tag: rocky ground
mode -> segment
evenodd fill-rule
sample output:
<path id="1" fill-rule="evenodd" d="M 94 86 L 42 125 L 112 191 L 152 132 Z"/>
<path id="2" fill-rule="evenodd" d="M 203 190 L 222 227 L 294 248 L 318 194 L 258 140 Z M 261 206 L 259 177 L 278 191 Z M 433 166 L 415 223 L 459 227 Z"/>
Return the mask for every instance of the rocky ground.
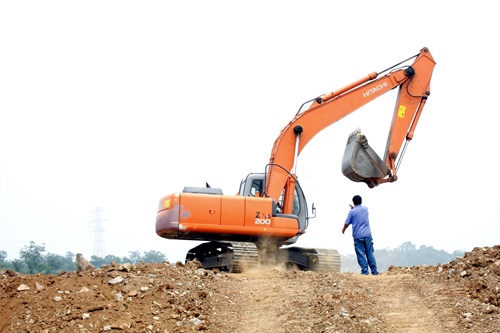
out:
<path id="1" fill-rule="evenodd" d="M 378 276 L 366 276 L 350 273 L 321 273 L 297 271 L 283 271 L 277 268 L 269 268 L 235 274 L 201 269 L 197 263 L 114 265 L 78 272 L 68 272 L 57 275 L 21 275 L 8 271 L 0 271 L 0 333 L 99 332 L 115 331 L 134 332 L 191 332 L 195 331 L 239 333 L 256 332 L 290 333 L 317 332 L 476 332 L 485 333 L 500 332 L 500 246 L 476 248 L 463 257 L 444 265 L 403 268 L 393 267 Z"/>

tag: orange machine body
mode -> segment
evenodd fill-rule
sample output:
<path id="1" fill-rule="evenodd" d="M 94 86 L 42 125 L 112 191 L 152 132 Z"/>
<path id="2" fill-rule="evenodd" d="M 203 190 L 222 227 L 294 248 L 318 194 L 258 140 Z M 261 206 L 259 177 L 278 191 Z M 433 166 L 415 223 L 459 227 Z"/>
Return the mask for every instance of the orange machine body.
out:
<path id="1" fill-rule="evenodd" d="M 266 198 L 235 195 L 222 195 L 190 193 L 175 193 L 162 198 L 159 203 L 156 225 L 156 233 L 165 238 L 200 240 L 231 240 L 252 241 L 264 236 L 276 239 L 286 240 L 294 237 L 300 232 L 297 216 L 288 216 L 276 214 L 276 202 L 271 198 Z"/>

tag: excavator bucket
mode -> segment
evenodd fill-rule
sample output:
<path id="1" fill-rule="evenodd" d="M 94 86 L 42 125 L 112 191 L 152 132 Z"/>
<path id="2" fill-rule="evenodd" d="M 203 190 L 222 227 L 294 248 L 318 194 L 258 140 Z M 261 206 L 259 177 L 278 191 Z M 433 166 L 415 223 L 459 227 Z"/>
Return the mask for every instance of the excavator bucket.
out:
<path id="1" fill-rule="evenodd" d="M 342 161 L 342 172 L 346 177 L 355 182 L 364 182 L 371 188 L 378 185 L 378 180 L 384 178 L 389 172 L 389 171 L 384 162 L 369 145 L 366 136 L 359 131 L 361 130 L 356 130 L 349 136 Z"/>

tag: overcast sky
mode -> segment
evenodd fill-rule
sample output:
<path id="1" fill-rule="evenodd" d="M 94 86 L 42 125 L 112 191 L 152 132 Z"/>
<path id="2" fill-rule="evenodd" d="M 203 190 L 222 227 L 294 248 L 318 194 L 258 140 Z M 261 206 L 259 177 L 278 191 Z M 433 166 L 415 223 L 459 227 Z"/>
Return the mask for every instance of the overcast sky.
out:
<path id="1" fill-rule="evenodd" d="M 431 94 L 399 171 L 399 181 L 372 189 L 343 177 L 340 166 L 346 141 L 353 129 L 361 128 L 378 154 L 382 156 L 397 95 L 391 92 L 321 132 L 300 155 L 297 173 L 310 206 L 314 201 L 318 214 L 296 246 L 336 248 L 343 254 L 354 253 L 350 232 L 340 233 L 353 195 L 360 194 L 369 208 L 375 249 L 394 248 L 408 241 L 450 252 L 500 244 L 500 141 L 499 137 L 500 115 L 500 3 L 496 1 L 414 2 L 382 1 L 0 1 L 0 248 L 13 260 L 31 240 L 53 254 L 81 253 L 88 258 L 96 252 L 96 208 L 100 206 L 105 254 L 125 256 L 131 251 L 162 251 L 172 261 L 183 260 L 186 251 L 199 242 L 161 239 L 155 232 L 155 216 L 160 197 L 188 186 L 204 186 L 206 182 L 228 194 L 236 194 L 241 179 L 251 172 L 263 172 L 275 139 L 303 102 L 346 85 L 374 71 L 379 72 L 419 52 L 422 47 L 428 47 L 437 63 L 431 83 Z"/>

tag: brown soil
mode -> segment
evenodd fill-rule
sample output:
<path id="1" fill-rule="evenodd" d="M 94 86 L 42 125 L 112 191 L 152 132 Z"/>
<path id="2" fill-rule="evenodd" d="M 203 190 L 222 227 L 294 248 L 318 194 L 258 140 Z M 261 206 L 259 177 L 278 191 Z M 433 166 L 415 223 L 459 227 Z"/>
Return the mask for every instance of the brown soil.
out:
<path id="1" fill-rule="evenodd" d="M 445 265 L 404 268 L 394 267 L 377 276 L 366 276 L 350 273 L 321 273 L 297 271 L 284 271 L 272 268 L 235 274 L 201 269 L 195 261 L 185 265 L 157 264 L 113 265 L 81 272 L 69 272 L 58 275 L 18 275 L 12 272 L 0 272 L 0 332 L 44 332 L 102 332 L 111 331 L 140 332 L 191 332 L 196 331 L 238 333 L 263 332 L 283 333 L 324 332 L 420 332 L 500 332 L 500 246 L 473 249 L 463 257 Z"/>

